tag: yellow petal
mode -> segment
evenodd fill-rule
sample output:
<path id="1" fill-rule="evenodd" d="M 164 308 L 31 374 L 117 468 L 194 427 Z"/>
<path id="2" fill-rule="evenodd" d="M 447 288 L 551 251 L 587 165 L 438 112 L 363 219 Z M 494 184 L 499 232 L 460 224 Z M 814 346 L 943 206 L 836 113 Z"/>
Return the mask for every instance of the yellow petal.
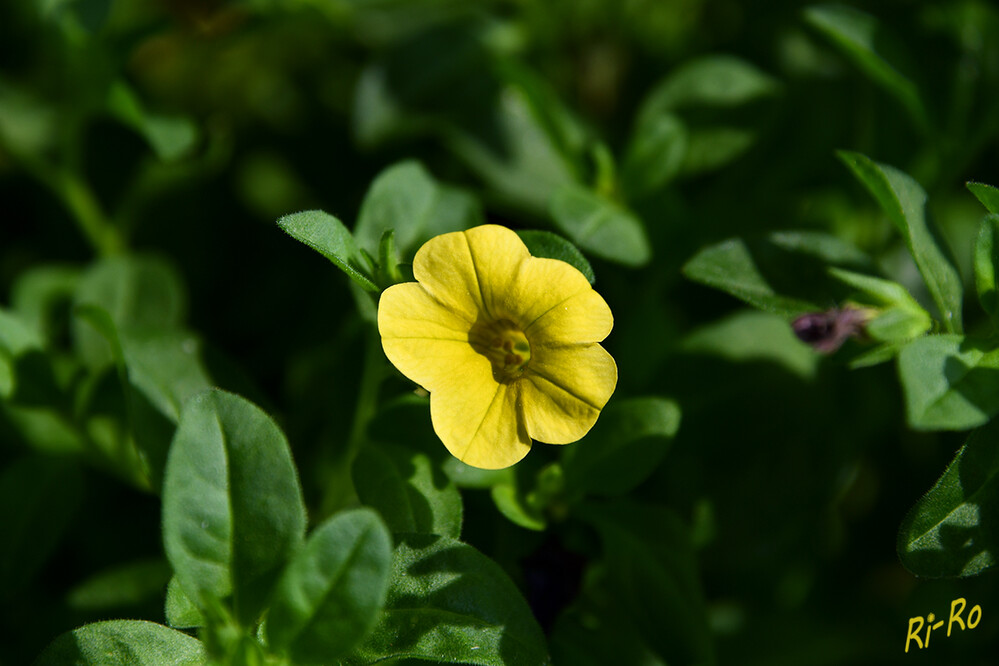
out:
<path id="1" fill-rule="evenodd" d="M 431 391 L 440 383 L 437 379 L 460 373 L 467 367 L 490 370 L 491 366 L 488 360 L 474 351 L 468 341 L 468 334 L 471 324 L 432 298 L 418 283 L 405 283 L 392 286 L 382 293 L 378 309 L 378 326 L 385 354 L 395 367 L 410 379 Z"/>
<path id="2" fill-rule="evenodd" d="M 553 444 L 564 444 L 576 441 L 584 436 L 594 424 L 601 410 L 612 395 L 617 383 L 617 368 L 612 356 L 598 344 L 552 347 L 543 346 L 533 351 L 529 368 L 519 383 L 523 384 L 521 397 L 523 416 L 529 435 L 536 440 Z"/>
<path id="3" fill-rule="evenodd" d="M 509 298 L 519 306 L 520 314 L 517 321 L 533 344 L 566 344 L 598 342 L 607 337 L 613 325 L 613 316 L 604 299 L 594 291 L 583 274 L 567 263 L 553 259 L 533 258 L 524 263 L 509 291 Z"/>
<path id="4" fill-rule="evenodd" d="M 433 298 L 470 321 L 475 321 L 483 312 L 488 317 L 492 316 L 490 306 L 498 294 L 503 294 L 516 274 L 520 263 L 531 256 L 514 231 L 495 225 L 484 225 L 464 232 L 454 232 L 434 237 L 422 246 L 414 258 L 414 276 Z"/>
<path id="5" fill-rule="evenodd" d="M 499 469 L 511 466 L 526 456 L 531 446 L 531 440 L 518 413 L 520 382 L 506 384 L 495 382 L 490 371 L 481 373 L 466 373 L 431 392 L 431 417 L 435 431 L 451 453 L 465 464 L 484 469 Z"/>

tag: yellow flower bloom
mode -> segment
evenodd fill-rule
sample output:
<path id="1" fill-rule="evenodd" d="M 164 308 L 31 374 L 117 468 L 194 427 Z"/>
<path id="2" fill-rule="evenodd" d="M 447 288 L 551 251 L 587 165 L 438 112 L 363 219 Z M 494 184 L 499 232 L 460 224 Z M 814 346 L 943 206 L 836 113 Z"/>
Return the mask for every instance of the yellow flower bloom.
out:
<path id="1" fill-rule="evenodd" d="M 453 456 L 472 466 L 488 469 L 505 468 L 524 458 L 534 440 L 554 444 L 575 442 L 588 432 L 616 387 L 618 369 L 613 359 L 599 344 L 610 332 L 614 321 L 610 309 L 579 271 L 565 262 L 532 256 L 515 232 L 492 224 L 463 231 L 439 235 L 423 245 L 414 258 L 413 272 L 417 281 L 394 285 L 382 293 L 378 309 L 378 326 L 386 356 L 403 374 L 430 392 L 431 418 L 436 432 Z"/>

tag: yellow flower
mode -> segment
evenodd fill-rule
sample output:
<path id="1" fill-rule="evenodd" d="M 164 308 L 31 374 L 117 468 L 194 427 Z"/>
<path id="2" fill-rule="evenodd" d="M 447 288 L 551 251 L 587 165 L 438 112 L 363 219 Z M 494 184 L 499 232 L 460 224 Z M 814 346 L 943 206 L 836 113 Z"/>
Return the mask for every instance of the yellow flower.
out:
<path id="1" fill-rule="evenodd" d="M 451 453 L 467 464 L 486 469 L 505 468 L 524 458 L 533 440 L 554 444 L 574 443 L 588 432 L 616 387 L 618 369 L 613 359 L 599 344 L 610 332 L 614 321 L 610 309 L 579 271 L 565 262 L 532 256 L 515 232 L 497 225 L 484 225 L 462 232 L 447 233 L 429 240 L 415 255 L 413 270 L 417 282 L 398 284 L 383 291 L 378 308 L 378 326 L 386 356 L 403 374 L 429 391 L 433 428 Z"/>

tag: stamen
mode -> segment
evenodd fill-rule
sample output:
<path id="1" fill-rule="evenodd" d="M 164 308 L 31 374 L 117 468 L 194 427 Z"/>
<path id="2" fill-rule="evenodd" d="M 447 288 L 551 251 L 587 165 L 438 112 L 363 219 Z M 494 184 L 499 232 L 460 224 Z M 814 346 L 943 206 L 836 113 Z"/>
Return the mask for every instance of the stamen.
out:
<path id="1" fill-rule="evenodd" d="M 517 325 L 507 319 L 487 322 L 477 322 L 469 332 L 468 339 L 474 350 L 489 359 L 492 364 L 494 378 L 498 381 L 506 383 L 514 380 L 522 375 L 531 358 L 530 345 L 525 335 Z"/>

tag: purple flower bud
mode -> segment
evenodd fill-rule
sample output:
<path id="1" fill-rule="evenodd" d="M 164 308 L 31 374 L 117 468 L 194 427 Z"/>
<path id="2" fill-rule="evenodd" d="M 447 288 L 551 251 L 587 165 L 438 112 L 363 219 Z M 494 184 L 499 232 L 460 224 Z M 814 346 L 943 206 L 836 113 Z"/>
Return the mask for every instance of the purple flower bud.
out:
<path id="1" fill-rule="evenodd" d="M 792 328 L 799 339 L 810 345 L 817 351 L 828 354 L 838 350 L 848 337 L 861 338 L 865 335 L 864 326 L 870 317 L 870 311 L 866 309 L 848 308 L 833 308 L 823 312 L 807 313 L 792 321 Z"/>

